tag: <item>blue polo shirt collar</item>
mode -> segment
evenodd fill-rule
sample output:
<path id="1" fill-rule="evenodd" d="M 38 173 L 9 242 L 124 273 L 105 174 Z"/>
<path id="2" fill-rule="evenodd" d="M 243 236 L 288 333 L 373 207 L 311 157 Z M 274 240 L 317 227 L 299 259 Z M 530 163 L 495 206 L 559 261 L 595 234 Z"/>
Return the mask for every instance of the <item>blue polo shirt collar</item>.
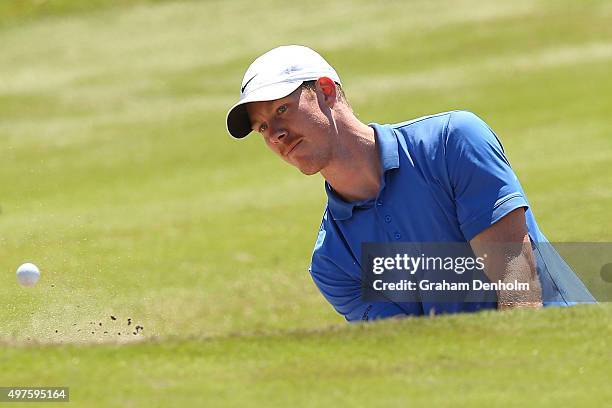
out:
<path id="1" fill-rule="evenodd" d="M 385 185 L 385 179 L 384 175 L 388 171 L 399 167 L 399 160 L 398 141 L 390 125 L 381 125 L 374 123 L 369 124 L 375 131 L 376 140 L 379 146 L 379 150 L 383 171 L 381 182 L 381 192 Z M 346 202 L 335 193 L 327 182 L 325 182 L 325 189 L 328 199 L 328 208 L 334 220 L 345 220 L 351 218 L 354 207 L 367 207 L 371 205 L 372 199 L 366 200 L 350 202 Z"/>

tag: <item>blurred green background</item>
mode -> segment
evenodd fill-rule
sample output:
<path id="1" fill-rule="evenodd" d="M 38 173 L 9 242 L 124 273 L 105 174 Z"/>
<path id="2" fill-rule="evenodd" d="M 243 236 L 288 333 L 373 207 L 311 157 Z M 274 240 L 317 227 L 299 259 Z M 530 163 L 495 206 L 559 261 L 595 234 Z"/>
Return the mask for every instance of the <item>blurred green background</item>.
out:
<path id="1" fill-rule="evenodd" d="M 89 406 L 167 404 L 173 390 L 182 391 L 187 405 L 213 394 L 217 404 L 282 405 L 304 403 L 300 396 L 315 392 L 314 406 L 339 401 L 377 405 L 365 382 L 353 381 L 356 374 L 370 371 L 379 386 L 393 383 L 396 368 L 410 387 L 380 405 L 387 406 L 409 396 L 413 401 L 430 402 L 431 391 L 453 384 L 456 373 L 473 366 L 473 375 L 486 373 L 489 382 L 470 390 L 459 402 L 484 405 L 503 394 L 493 392 L 510 373 L 524 375 L 514 361 L 535 369 L 507 392 L 527 394 L 544 406 L 548 400 L 527 382 L 545 379 L 552 390 L 578 371 L 595 367 L 609 352 L 600 336 L 610 336 L 610 306 L 535 313 L 483 314 L 385 323 L 366 328 L 349 328 L 320 295 L 306 272 L 326 198 L 320 176 L 305 177 L 270 153 L 256 134 L 238 143 L 225 134 L 225 113 L 238 96 L 242 75 L 253 58 L 280 44 L 304 44 L 317 50 L 339 71 L 347 97 L 363 122 L 393 123 L 440 111 L 466 109 L 477 113 L 496 131 L 525 190 L 542 230 L 551 241 L 612 241 L 612 77 L 612 3 L 605 1 L 391 1 L 380 4 L 368 1 L 290 3 L 277 1 L 138 1 L 17 0 L 0 2 L 0 272 L 0 343 L 4 385 L 72 384 L 72 398 Z M 596 367 L 572 395 L 559 388 L 557 397 L 592 403 L 604 395 L 591 389 L 604 381 Z M 41 267 L 42 279 L 33 290 L 18 286 L 14 274 L 18 265 L 29 260 Z M 471 342 L 483 331 L 500 350 L 495 365 L 477 368 L 483 344 Z M 547 355 L 523 354 L 522 341 L 560 346 Z M 460 339 L 472 359 L 456 356 L 448 342 L 440 342 L 440 335 Z M 101 385 L 113 371 L 120 394 L 107 397 Z M 416 384 L 402 368 L 421 373 L 432 381 Z M 395 362 L 394 350 L 417 359 L 415 365 Z M 133 335 L 126 318 L 144 326 L 143 334 Z M 425 349 L 421 361 L 409 351 L 415 343 Z M 380 333 L 406 335 L 387 344 Z M 573 331 L 567 344 L 556 330 Z M 563 371 L 566 354 L 576 359 Z M 381 359 L 364 362 L 363 352 Z M 336 374 L 323 379 L 318 368 Z M 318 377 L 331 388 L 318 388 Z M 462 341 L 465 326 L 473 329 Z M 451 401 L 443 392 L 438 402 Z M 269 367 L 269 377 L 257 374 Z M 256 385 L 261 393 L 248 393 Z"/>

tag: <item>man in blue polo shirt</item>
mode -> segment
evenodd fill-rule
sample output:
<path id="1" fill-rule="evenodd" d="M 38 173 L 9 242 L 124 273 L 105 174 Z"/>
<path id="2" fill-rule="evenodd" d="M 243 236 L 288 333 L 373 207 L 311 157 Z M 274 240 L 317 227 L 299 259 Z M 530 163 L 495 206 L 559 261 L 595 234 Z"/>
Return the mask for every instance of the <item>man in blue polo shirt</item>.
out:
<path id="1" fill-rule="evenodd" d="M 314 249 L 310 270 L 314 282 L 333 307 L 349 321 L 366 320 L 402 315 L 465 312 L 491 308 L 537 307 L 595 301 L 583 284 L 550 246 L 540 248 L 535 244 L 548 242 L 537 226 L 525 195 L 494 132 L 480 119 L 472 113 L 460 111 L 447 112 L 393 125 L 364 124 L 355 116 L 342 91 L 340 78 L 334 69 L 315 51 L 301 46 L 282 46 L 257 57 L 243 77 L 240 100 L 227 113 L 228 132 L 236 138 L 243 138 L 253 130 L 260 133 L 268 147 L 286 161 L 308 175 L 319 173 L 324 177 L 328 201 Z M 529 291 L 497 289 L 494 297 L 476 297 L 471 301 L 420 298 L 406 302 L 388 299 L 369 301 L 364 298 L 361 257 L 362 243 L 416 242 L 467 243 L 475 257 L 484 260 L 484 271 L 491 282 L 527 282 Z"/>

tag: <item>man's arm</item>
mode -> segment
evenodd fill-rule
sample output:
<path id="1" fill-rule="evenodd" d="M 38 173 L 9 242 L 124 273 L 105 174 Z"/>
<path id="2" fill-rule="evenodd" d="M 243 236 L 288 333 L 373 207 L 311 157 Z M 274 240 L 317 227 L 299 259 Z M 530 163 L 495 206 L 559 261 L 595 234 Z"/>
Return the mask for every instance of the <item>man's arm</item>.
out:
<path id="1" fill-rule="evenodd" d="M 526 224 L 524 208 L 520 207 L 512 211 L 469 241 L 475 256 L 484 258 L 485 272 L 491 282 L 501 282 L 510 283 L 515 281 L 529 283 L 529 291 L 503 290 L 498 290 L 498 309 L 519 308 L 538 308 L 542 306 L 542 298 L 541 289 Z"/>

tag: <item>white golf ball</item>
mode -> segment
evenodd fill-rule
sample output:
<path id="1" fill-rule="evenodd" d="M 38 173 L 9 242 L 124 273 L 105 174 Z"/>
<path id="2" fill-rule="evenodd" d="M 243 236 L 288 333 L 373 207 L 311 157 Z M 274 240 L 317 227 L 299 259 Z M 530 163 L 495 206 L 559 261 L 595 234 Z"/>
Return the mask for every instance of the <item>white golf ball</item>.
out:
<path id="1" fill-rule="evenodd" d="M 18 282 L 23 286 L 29 287 L 33 286 L 37 283 L 40 278 L 40 272 L 37 266 L 31 263 L 25 263 L 18 267 L 16 274 Z"/>

